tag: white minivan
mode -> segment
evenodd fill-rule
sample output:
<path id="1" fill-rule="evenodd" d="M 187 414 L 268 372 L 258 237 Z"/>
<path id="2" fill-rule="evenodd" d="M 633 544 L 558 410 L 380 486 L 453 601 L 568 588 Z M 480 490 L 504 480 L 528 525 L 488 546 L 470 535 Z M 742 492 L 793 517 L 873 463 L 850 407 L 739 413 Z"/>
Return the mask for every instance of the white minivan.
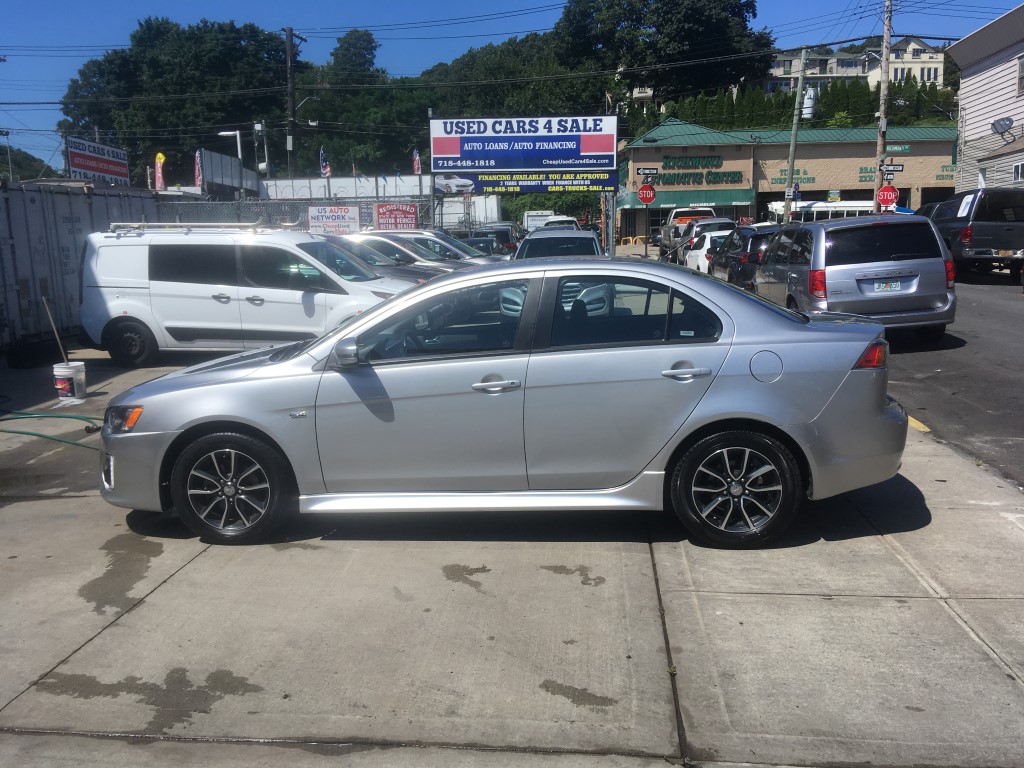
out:
<path id="1" fill-rule="evenodd" d="M 129 368 L 149 364 L 163 350 L 200 350 L 234 352 L 315 338 L 334 328 L 339 322 L 411 287 L 412 283 L 380 277 L 367 266 L 319 236 L 303 232 L 227 224 L 161 224 L 112 224 L 109 231 L 90 234 L 86 239 L 81 274 L 80 323 L 85 341 L 108 352 L 114 361 Z"/>

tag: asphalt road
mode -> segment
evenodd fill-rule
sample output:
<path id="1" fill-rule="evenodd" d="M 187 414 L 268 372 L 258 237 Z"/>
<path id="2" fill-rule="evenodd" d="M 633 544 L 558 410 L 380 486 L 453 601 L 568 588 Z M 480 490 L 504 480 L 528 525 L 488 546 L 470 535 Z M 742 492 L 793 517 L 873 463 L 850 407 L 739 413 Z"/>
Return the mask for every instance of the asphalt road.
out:
<path id="1" fill-rule="evenodd" d="M 931 429 L 935 436 L 981 462 L 988 464 L 1020 487 L 1024 487 L 1024 392 L 1021 375 L 1024 348 L 1024 295 L 1020 285 L 1012 285 L 1006 272 L 983 274 L 968 272 L 957 278 L 958 307 L 955 323 L 948 327 L 943 344 L 936 346 L 923 345 L 910 333 L 889 332 L 892 356 L 889 390 L 915 418 Z"/>

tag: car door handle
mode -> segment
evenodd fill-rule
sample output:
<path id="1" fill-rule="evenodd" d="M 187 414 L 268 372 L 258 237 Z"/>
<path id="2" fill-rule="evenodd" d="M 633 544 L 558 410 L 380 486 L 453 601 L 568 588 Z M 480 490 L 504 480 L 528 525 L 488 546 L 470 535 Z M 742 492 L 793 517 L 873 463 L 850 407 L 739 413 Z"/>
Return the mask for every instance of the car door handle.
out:
<path id="1" fill-rule="evenodd" d="M 711 368 L 681 368 L 679 369 L 673 369 L 662 371 L 661 375 L 668 378 L 683 379 L 692 379 L 698 377 L 711 375 L 712 371 Z"/>
<path id="2" fill-rule="evenodd" d="M 246 302 L 247 301 L 258 306 L 264 305 L 265 301 L 262 297 L 256 296 L 250 296 L 246 298 Z"/>
<path id="3" fill-rule="evenodd" d="M 476 391 L 488 392 L 492 393 L 518 389 L 521 387 L 521 381 L 517 380 L 505 380 L 501 381 L 493 381 L 476 383 L 471 386 Z"/>
<path id="4" fill-rule="evenodd" d="M 215 300 L 221 303 L 229 303 L 231 299 L 230 295 L 221 293 L 210 296 Z"/>

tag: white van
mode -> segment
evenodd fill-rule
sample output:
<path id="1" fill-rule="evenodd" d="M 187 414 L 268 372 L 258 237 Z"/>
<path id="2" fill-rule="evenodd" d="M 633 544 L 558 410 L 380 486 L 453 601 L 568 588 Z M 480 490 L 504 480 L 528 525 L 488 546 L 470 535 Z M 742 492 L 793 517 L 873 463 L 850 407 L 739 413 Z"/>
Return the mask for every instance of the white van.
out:
<path id="1" fill-rule="evenodd" d="M 566 228 L 580 230 L 581 228 L 578 222 L 574 217 L 562 215 L 554 215 L 549 217 L 543 222 L 542 227 L 553 227 Z"/>
<path id="2" fill-rule="evenodd" d="M 112 224 L 109 231 L 87 236 L 82 263 L 80 319 L 84 340 L 108 352 L 114 361 L 127 367 L 147 365 L 163 350 L 201 350 L 233 352 L 317 338 L 344 320 L 412 286 L 410 282 L 383 278 L 323 238 L 309 233 L 229 224 L 140 224 Z"/>

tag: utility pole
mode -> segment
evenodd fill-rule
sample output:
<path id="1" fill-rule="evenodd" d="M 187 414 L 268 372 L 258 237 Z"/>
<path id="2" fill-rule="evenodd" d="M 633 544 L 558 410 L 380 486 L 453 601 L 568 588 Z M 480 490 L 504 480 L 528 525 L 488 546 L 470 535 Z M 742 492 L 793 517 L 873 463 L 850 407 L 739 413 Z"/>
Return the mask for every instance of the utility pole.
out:
<path id="1" fill-rule="evenodd" d="M 286 146 L 288 175 L 289 179 L 293 179 L 294 155 L 294 138 L 296 121 L 295 116 L 295 88 L 293 58 L 294 60 L 293 31 L 292 27 L 286 27 L 285 32 L 286 66 L 287 119 Z"/>
<path id="2" fill-rule="evenodd" d="M 796 147 L 799 122 L 803 104 L 803 90 L 804 74 L 806 66 L 807 48 L 801 48 L 800 66 L 794 108 L 788 160 L 788 169 L 787 184 L 783 223 L 789 223 L 795 189 L 794 179 Z"/>
<path id="3" fill-rule="evenodd" d="M 889 77 L 889 64 L 891 47 L 892 9 L 892 0 L 885 0 L 883 35 L 883 40 L 880 64 L 880 96 L 878 133 L 875 156 L 876 164 L 874 192 L 874 210 L 877 214 L 881 209 L 877 194 L 883 183 L 881 166 L 885 161 L 887 121 L 887 108 Z"/>

